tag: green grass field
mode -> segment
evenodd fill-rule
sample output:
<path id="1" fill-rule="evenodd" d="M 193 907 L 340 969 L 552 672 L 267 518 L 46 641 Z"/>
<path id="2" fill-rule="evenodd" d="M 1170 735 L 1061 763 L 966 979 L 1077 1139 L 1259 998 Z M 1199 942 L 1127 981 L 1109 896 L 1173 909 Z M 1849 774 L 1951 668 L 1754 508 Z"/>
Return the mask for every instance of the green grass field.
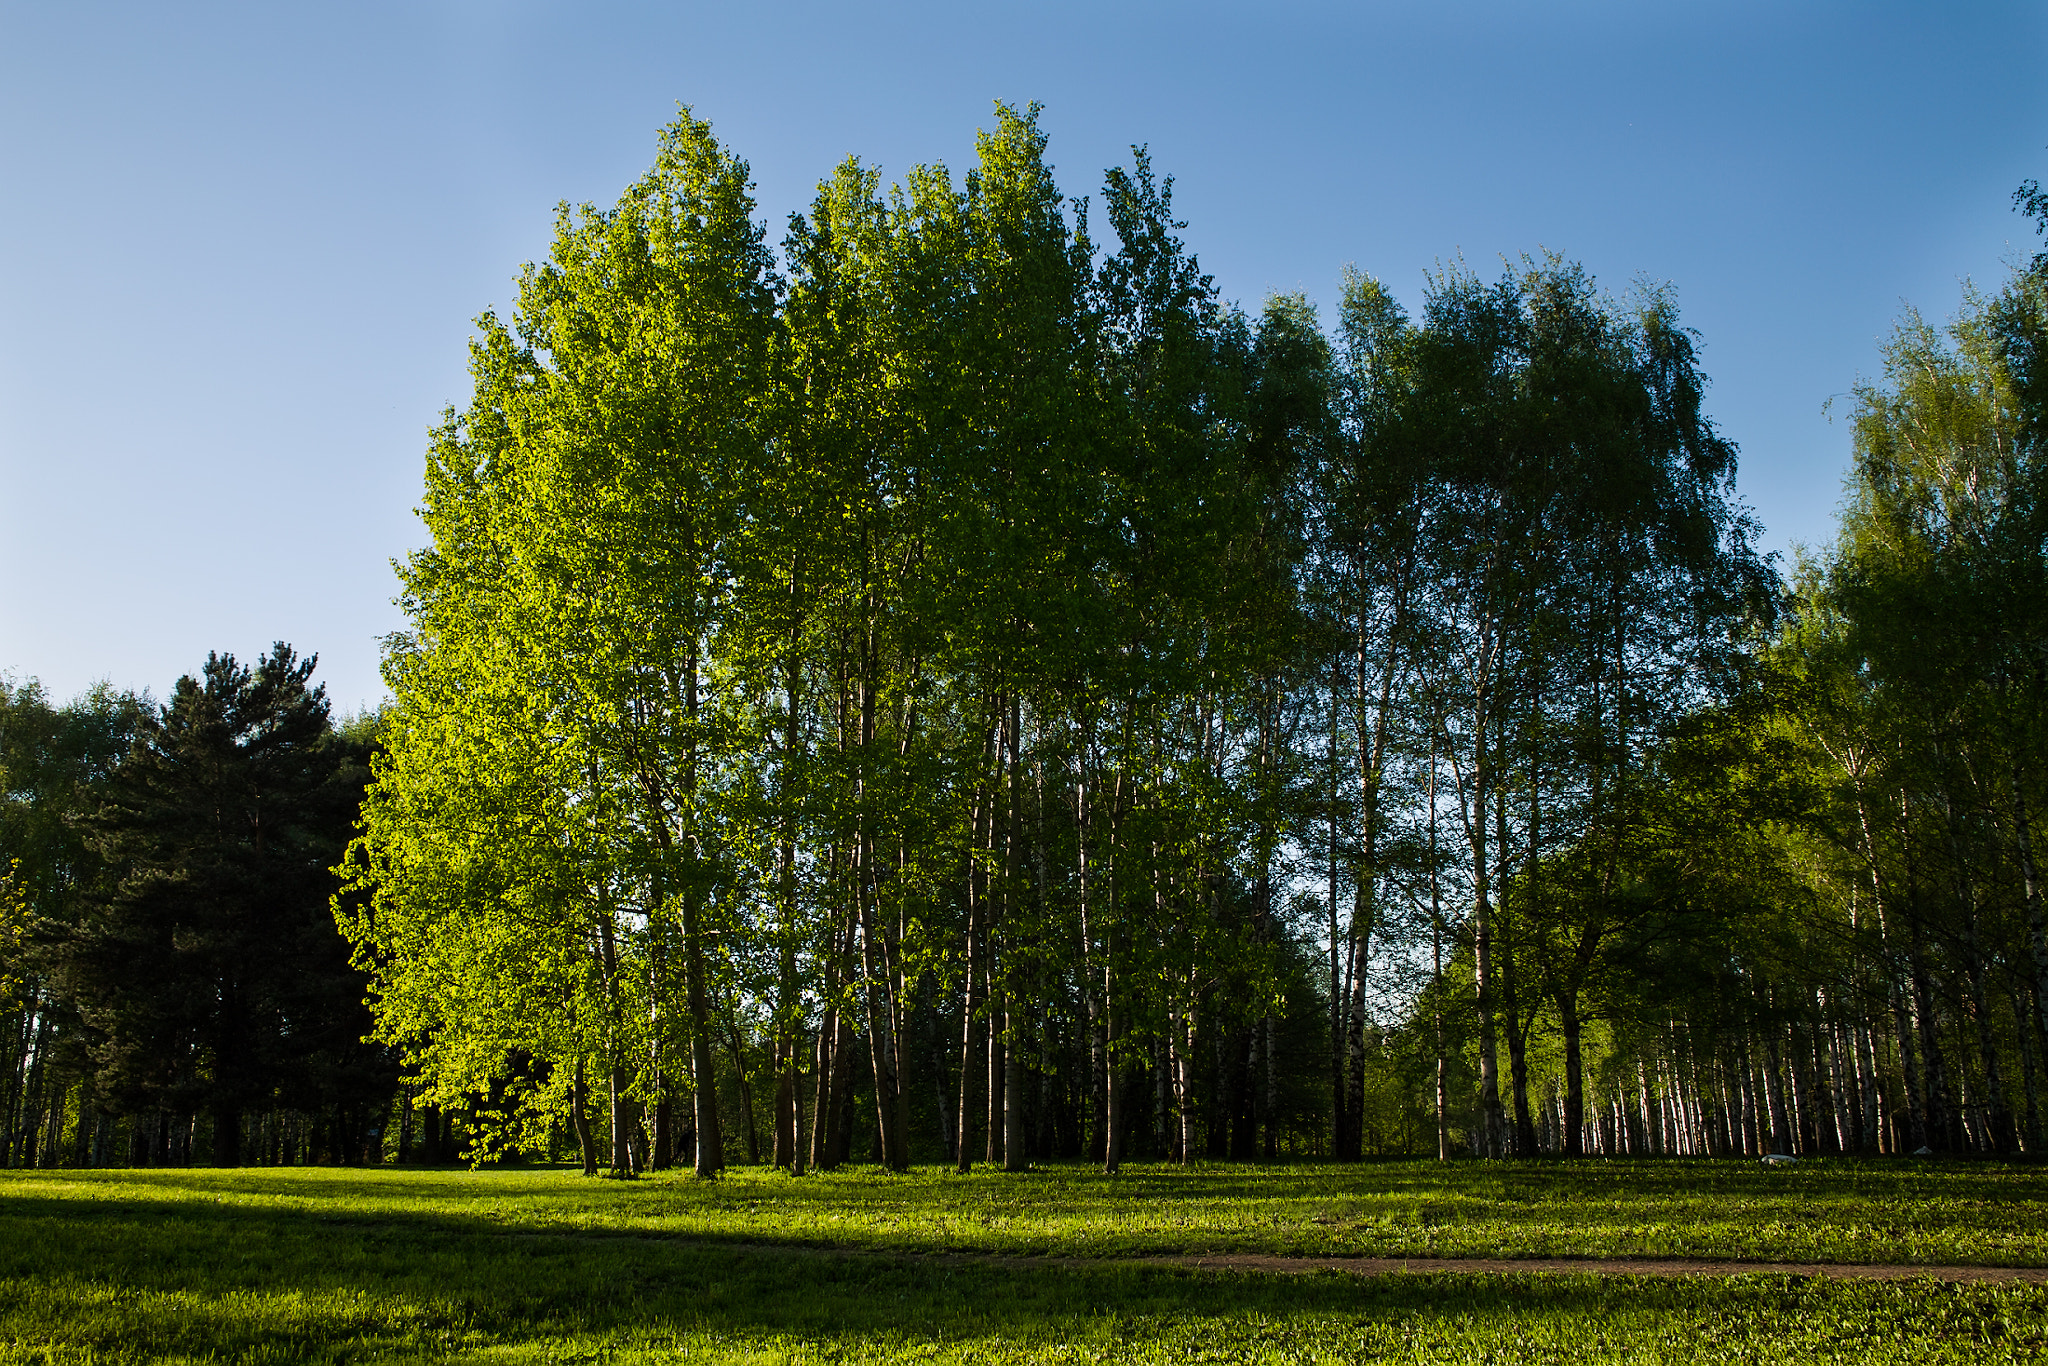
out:
<path id="1" fill-rule="evenodd" d="M 0 1362 L 197 1361 L 1274 1361 L 1690 1361 L 1998 1362 L 2048 1359 L 2048 1286 L 1828 1281 L 1760 1272 L 1713 1280 L 1582 1274 L 1283 1275 L 1146 1265 L 1133 1256 L 1235 1251 L 1415 1257 L 1699 1257 L 1747 1260 L 2048 1266 L 2048 1174 L 2022 1168 L 1813 1162 L 1775 1171 L 1740 1163 L 1572 1164 L 1171 1169 L 1137 1167 L 1114 1179 L 1062 1168 L 1016 1176 L 859 1170 L 800 1179 L 746 1168 L 712 1184 L 674 1175 L 614 1184 L 563 1171 L 164 1170 L 0 1173 Z"/>

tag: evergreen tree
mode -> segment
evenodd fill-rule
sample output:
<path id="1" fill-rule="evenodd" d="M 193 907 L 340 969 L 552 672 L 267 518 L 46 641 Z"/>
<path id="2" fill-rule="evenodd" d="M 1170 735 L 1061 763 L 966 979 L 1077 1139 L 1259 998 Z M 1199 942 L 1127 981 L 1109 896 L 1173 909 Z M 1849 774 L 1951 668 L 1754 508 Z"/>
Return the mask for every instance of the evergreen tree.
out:
<path id="1" fill-rule="evenodd" d="M 79 820 L 101 868 L 77 922 L 56 928 L 57 983 L 89 1028 L 99 1084 L 109 1102 L 131 1112 L 154 1109 L 187 1121 L 198 1112 L 210 1116 L 214 1164 L 241 1164 L 244 1115 L 281 1103 L 374 1106 L 390 1093 L 391 1073 L 358 1042 L 368 1023 L 360 1004 L 361 986 L 329 911 L 334 877 L 367 776 L 365 755 L 333 734 L 324 688 L 308 685 L 315 664 L 281 643 L 249 669 L 229 655 L 210 655 L 201 676 L 181 678 L 170 700 L 142 725 L 133 749 L 112 773 L 97 809 Z"/>

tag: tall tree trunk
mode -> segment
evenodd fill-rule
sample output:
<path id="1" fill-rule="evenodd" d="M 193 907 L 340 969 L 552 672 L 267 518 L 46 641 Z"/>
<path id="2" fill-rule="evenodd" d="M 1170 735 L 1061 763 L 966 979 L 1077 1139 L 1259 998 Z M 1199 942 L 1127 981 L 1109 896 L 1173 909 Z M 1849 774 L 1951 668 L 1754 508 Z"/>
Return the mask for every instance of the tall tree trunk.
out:
<path id="1" fill-rule="evenodd" d="M 1578 1011 L 1577 992 L 1561 988 L 1555 998 L 1565 1056 L 1565 1089 L 1562 1112 L 1563 1156 L 1576 1158 L 1584 1156 L 1581 1127 L 1583 1122 L 1584 1102 L 1582 1048 L 1582 1023 Z"/>
<path id="2" fill-rule="evenodd" d="M 970 854 L 967 876 L 968 910 L 964 944 L 959 1081 L 956 1133 L 956 1169 L 963 1174 L 971 1169 L 972 1080 L 975 1074 L 975 1045 L 977 1022 L 982 1005 L 977 992 L 978 980 L 983 970 L 979 948 L 982 910 L 981 901 L 976 894 L 974 859 Z"/>
<path id="3" fill-rule="evenodd" d="M 1871 1022 L 1867 1015 L 1861 1015 L 1850 1022 L 1850 1037 L 1856 1073 L 1859 1150 L 1875 1154 L 1881 1149 L 1883 1124 L 1880 1114 L 1879 1079 L 1876 1067 L 1876 1052 L 1872 1037 Z"/>
<path id="4" fill-rule="evenodd" d="M 2015 746 L 2010 760 L 2013 789 L 2013 817 L 2016 845 L 2022 876 L 2024 909 L 2034 970 L 2033 992 L 2036 1012 L 2044 1037 L 2048 1037 L 2048 909 L 2045 909 L 2033 847 L 2030 815 L 2025 793 L 2024 772 Z"/>
<path id="5" fill-rule="evenodd" d="M 698 895 L 694 888 L 684 892 L 684 916 L 687 1006 L 691 1017 L 691 1049 L 695 1151 L 693 1169 L 698 1177 L 713 1178 L 723 1170 L 724 1162 L 717 1097 L 717 1079 L 712 1047 L 702 934 L 697 907 Z"/>
<path id="6" fill-rule="evenodd" d="M 1343 1109 L 1348 1147 L 1341 1155 L 1354 1160 L 1361 1156 L 1368 965 L 1376 924 L 1382 803 L 1387 752 L 1394 730 L 1393 699 L 1403 660 L 1413 553 L 1401 558 L 1393 580 L 1393 618 L 1376 679 L 1376 695 L 1370 699 L 1371 721 L 1367 723 L 1369 678 L 1366 605 L 1370 598 L 1366 558 L 1361 550 L 1354 553 L 1354 569 L 1359 606 L 1353 644 L 1355 685 L 1354 718 L 1359 804 L 1360 863 L 1355 871 L 1350 953 L 1349 1085 Z"/>
<path id="7" fill-rule="evenodd" d="M 830 1144 L 828 1119 L 832 1097 L 833 1045 L 837 1027 L 836 1011 L 827 1008 L 816 1035 L 813 1071 L 814 1093 L 809 1140 L 809 1165 L 814 1169 L 827 1170 L 837 1164 L 828 1156 Z"/>
<path id="8" fill-rule="evenodd" d="M 675 1140 L 672 1084 L 668 1072 L 664 1069 L 656 1074 L 656 1084 L 659 1097 L 654 1107 L 652 1151 L 650 1157 L 650 1168 L 657 1171 L 668 1170 L 673 1166 Z"/>
<path id="9" fill-rule="evenodd" d="M 1193 1053 L 1195 1041 L 1191 1005 L 1177 1010 L 1170 1028 L 1168 1057 L 1176 1118 L 1174 1157 L 1184 1166 L 1193 1162 L 1197 1155 L 1197 1118 L 1194 1100 Z"/>
<path id="10" fill-rule="evenodd" d="M 240 1107 L 231 1102 L 221 1102 L 213 1108 L 213 1166 L 229 1168 L 242 1166 L 241 1141 L 242 1113 Z M 82 1112 L 80 1122 L 82 1129 L 84 1121 Z"/>
<path id="11" fill-rule="evenodd" d="M 741 1102 L 741 1116 L 749 1162 L 758 1165 L 761 1159 L 750 1072 L 745 1054 L 745 1042 L 737 1017 L 734 1011 L 726 1015 L 726 1036 Z"/>
<path id="12" fill-rule="evenodd" d="M 989 781 L 977 787 L 970 813 L 970 836 L 964 888 L 967 910 L 964 938 L 956 1167 L 963 1174 L 972 1166 L 973 1079 L 978 1071 L 975 1044 L 978 1029 L 991 1056 L 995 1037 L 988 1018 L 989 1000 L 980 989 L 988 984 L 990 890 L 986 871 L 993 865 L 996 788 L 995 766 L 999 762 L 1000 728 L 998 704 L 992 695 L 986 705 L 982 755 Z M 992 1130 L 985 1130 L 989 1160 L 993 1162 L 996 1139 Z"/>
<path id="13" fill-rule="evenodd" d="M 1006 1000 L 995 971 L 993 960 L 995 946 L 991 944 L 986 1014 L 985 1161 L 991 1165 L 1003 1164 L 1005 1155 L 1006 1078 L 1011 1074 L 1007 1061 L 1008 1046 L 1005 1038 Z"/>
<path id="14" fill-rule="evenodd" d="M 96 1127 L 97 1115 L 95 1077 L 88 1071 L 80 1080 L 78 1091 L 78 1108 L 77 1121 L 74 1131 L 71 1165 L 79 1169 L 99 1164 L 93 1159 L 91 1137 Z M 238 1144 L 238 1158 L 244 1152 Z"/>
<path id="15" fill-rule="evenodd" d="M 614 1062 L 607 1070 L 609 1126 L 611 1147 L 609 1165 L 612 1176 L 619 1178 L 630 1178 L 636 1175 L 629 1132 L 632 1121 L 630 1100 L 628 1095 L 629 1079 L 624 1067 Z"/>
<path id="16" fill-rule="evenodd" d="M 858 683 L 859 745 L 856 769 L 856 809 L 859 826 L 855 851 L 856 871 L 852 889 L 859 930 L 862 993 L 872 1075 L 878 1139 L 884 1164 L 892 1171 L 907 1168 L 907 1143 L 901 1128 L 905 1107 L 898 1065 L 900 1022 L 900 994 L 879 906 L 881 874 L 877 866 L 873 778 L 877 732 L 876 697 L 880 667 L 874 623 L 878 609 L 872 593 L 866 598 L 866 624 L 861 643 L 861 677 Z"/>
<path id="17" fill-rule="evenodd" d="M 1003 962 L 1002 1067 L 1002 1168 L 1008 1172 L 1022 1171 L 1028 1168 L 1020 1030 L 1021 1021 L 1015 1007 L 1015 964 L 1007 953 Z M 1006 935 L 1014 937 L 1021 925 L 1019 887 L 1021 875 L 1022 843 L 1021 699 L 1013 689 L 1008 697 L 1006 798 L 1007 802 L 1002 901 Z"/>
<path id="18" fill-rule="evenodd" d="M 2042 1142 L 2041 1111 L 2038 1081 L 2039 1065 L 2033 1042 L 2032 1014 L 2026 1001 L 2027 991 L 2025 987 L 2014 987 L 2010 1002 L 2015 1025 L 2015 1034 L 2020 1054 L 2020 1066 L 2025 1104 L 2024 1128 L 2020 1138 L 2028 1155 L 2038 1154 Z"/>
<path id="19" fill-rule="evenodd" d="M 1769 1151 L 1791 1155 L 1795 1147 L 1790 1114 L 1784 1090 L 1785 1064 L 1777 1043 L 1775 1030 L 1767 1027 L 1764 1033 L 1764 1082 L 1771 1132 Z"/>
<path id="20" fill-rule="evenodd" d="M 793 622 L 789 649 L 784 662 L 784 721 L 778 780 L 779 830 L 778 852 L 778 970 L 774 1012 L 775 1132 L 772 1160 L 776 1166 L 801 1175 L 805 1165 L 801 1146 L 801 993 L 796 954 L 799 925 L 796 847 L 797 793 L 794 770 L 801 740 L 799 724 L 800 668 Z M 797 574 L 792 565 L 792 599 L 796 594 Z"/>
<path id="21" fill-rule="evenodd" d="M 1340 803 L 1338 791 L 1339 699 L 1342 681 L 1334 664 L 1331 676 L 1326 844 L 1330 1059 L 1330 1078 L 1332 1101 L 1332 1153 L 1342 1160 L 1357 1155 L 1349 1109 L 1349 1089 L 1346 1084 L 1345 1023 L 1348 1012 L 1342 979 L 1342 944 L 1339 915 L 1338 828 Z"/>
<path id="22" fill-rule="evenodd" d="M 1939 1037 L 1932 983 L 1929 975 L 1924 937 L 1917 911 L 1911 917 L 1913 928 L 1909 966 L 1913 1023 L 1918 1033 L 1918 1045 L 1923 1062 L 1926 1145 L 1939 1153 L 1949 1151 L 1955 1146 L 1954 1125 L 1955 1117 L 1945 1059 Z"/>
<path id="23" fill-rule="evenodd" d="M 1075 906 L 1077 914 L 1076 962 L 1086 1057 L 1086 1079 L 1079 1098 L 1083 1113 L 1083 1155 L 1090 1159 L 1101 1159 L 1106 1151 L 1103 1126 L 1106 1122 L 1106 1101 L 1103 1094 L 1105 1052 L 1100 984 L 1101 957 L 1094 942 L 1099 913 L 1093 902 L 1090 790 L 1092 777 L 1090 727 L 1084 723 L 1075 726 L 1076 778 L 1073 795 L 1075 842 Z"/>
<path id="24" fill-rule="evenodd" d="M 1509 1055 L 1509 1068 L 1514 1121 L 1512 1156 L 1529 1157 L 1538 1155 L 1532 1114 L 1528 1100 L 1527 1030 L 1519 1012 L 1512 955 L 1505 955 L 1502 961 L 1501 984 L 1501 1009 Z"/>
<path id="25" fill-rule="evenodd" d="M 1512 944 L 1505 944 L 1499 959 L 1500 1002 L 1509 1048 L 1511 1093 L 1514 1119 L 1513 1150 L 1518 1157 L 1536 1156 L 1536 1141 L 1528 1097 L 1527 1027 L 1520 1012 L 1518 957 Z M 1510 866 L 1507 821 L 1508 794 L 1504 787 L 1499 789 L 1494 814 L 1501 886 L 1505 887 L 1507 870 Z M 1506 917 L 1502 907 L 1496 907 L 1497 922 L 1505 927 Z M 1496 726 L 1496 734 L 1504 734 L 1504 728 Z"/>
<path id="26" fill-rule="evenodd" d="M 1491 640 L 1482 635 L 1474 681 L 1473 722 L 1474 773 L 1470 803 L 1464 807 L 1468 839 L 1472 852 L 1474 964 L 1480 1083 L 1480 1156 L 1494 1158 L 1504 1156 L 1504 1116 L 1500 1099 L 1496 1025 L 1495 948 L 1487 822 L 1490 796 L 1491 758 L 1487 741 Z"/>
<path id="27" fill-rule="evenodd" d="M 1435 1051 L 1434 1065 L 1436 1138 L 1439 1162 L 1448 1161 L 1450 1154 L 1448 1115 L 1448 1055 L 1443 1004 L 1443 919 L 1441 899 L 1441 872 L 1438 835 L 1438 792 L 1440 727 L 1433 716 L 1429 767 L 1426 785 L 1427 852 L 1430 899 L 1432 1021 Z"/>
<path id="28" fill-rule="evenodd" d="M 694 1173 L 701 1178 L 716 1177 L 724 1168 L 705 966 L 705 948 L 701 917 L 702 889 L 697 874 L 702 865 L 703 851 L 694 818 L 687 840 L 692 872 L 684 887 L 682 899 L 687 1007 L 690 1023 L 695 1135 Z M 685 790 L 693 807 L 697 790 L 697 759 L 695 737 L 699 708 L 698 662 L 693 653 L 684 665 L 686 714 L 692 737 L 686 756 Z"/>
<path id="29" fill-rule="evenodd" d="M 1106 903 L 1109 922 L 1104 934 L 1101 970 L 1104 1055 L 1102 1059 L 1104 1112 L 1103 1171 L 1109 1175 L 1119 1171 L 1123 1153 L 1125 1124 L 1124 1101 L 1125 1095 L 1121 987 L 1117 968 L 1122 941 L 1119 934 L 1121 849 L 1124 774 L 1120 769 L 1110 808 L 1109 858 L 1106 881 Z"/>
<path id="30" fill-rule="evenodd" d="M 606 1164 L 610 1176 L 621 1179 L 633 1176 L 631 1157 L 624 1141 L 626 1084 L 621 1056 L 623 1049 L 619 975 L 620 967 L 615 916 L 609 886 L 599 886 L 597 954 L 604 994 L 604 1054 L 606 1082 L 607 1143 Z"/>
<path id="31" fill-rule="evenodd" d="M 1125 944 L 1121 934 L 1123 843 L 1130 719 L 1127 709 L 1119 765 L 1108 811 L 1109 830 L 1104 903 L 1107 918 L 1102 938 L 1101 988 L 1104 1051 L 1102 1080 L 1104 1105 L 1103 1171 L 1109 1175 L 1120 1170 L 1126 1127 L 1122 984 L 1118 972 L 1119 955 Z"/>
<path id="32" fill-rule="evenodd" d="M 774 1044 L 773 1061 L 775 1078 L 774 1109 L 774 1131 L 772 1143 L 771 1162 L 775 1167 L 801 1174 L 804 1166 L 798 1145 L 800 1122 L 798 1111 L 799 1077 L 796 1064 L 797 1048 L 789 1026 L 778 1026 L 778 1036 Z"/>
<path id="33" fill-rule="evenodd" d="M 1002 1104 L 1002 1167 L 1007 1172 L 1020 1172 L 1028 1169 L 1029 1163 L 1027 1144 L 1024 1086 L 1021 1052 L 1017 1045 L 1016 1012 L 1009 1008 L 1010 994 L 1005 992 Z"/>
<path id="34" fill-rule="evenodd" d="M 1361 869 L 1353 888 L 1353 905 L 1345 938 L 1344 980 L 1344 1071 L 1346 1084 L 1347 1150 L 1340 1155 L 1341 1160 L 1356 1161 L 1362 1155 L 1366 1059 L 1367 995 L 1370 944 L 1361 942 L 1358 931 L 1370 918 L 1358 907 L 1359 885 L 1365 879 Z"/>
<path id="35" fill-rule="evenodd" d="M 841 1045 L 845 1030 L 838 1005 L 841 954 L 840 923 L 836 917 L 828 927 L 828 951 L 825 957 L 824 997 L 827 1005 L 817 1036 L 814 1072 L 815 1091 L 810 1142 L 810 1166 L 820 1170 L 836 1169 L 841 1159 L 836 1138 L 836 1117 L 839 1112 L 839 1096 L 845 1085 L 846 1052 Z M 833 849 L 828 861 L 836 873 L 840 859 L 839 850 Z"/>
<path id="36" fill-rule="evenodd" d="M 2001 1155 L 2010 1152 L 2013 1137 L 1999 1053 L 1991 1017 L 1987 980 L 1988 964 L 1981 940 L 1975 878 L 1971 876 L 1950 795 L 1943 789 L 1940 801 L 1958 904 L 1963 914 L 1962 943 L 1969 1013 L 1976 1028 L 1979 1051 L 1983 1059 L 1987 1110 L 1986 1125 L 1993 1150 Z"/>
<path id="37" fill-rule="evenodd" d="M 890 1170 L 901 1171 L 907 1166 L 904 1138 L 899 1125 L 902 1098 L 896 1062 L 896 1024 L 885 957 L 876 942 L 875 915 L 868 897 L 861 896 L 861 953 L 868 1042 L 873 1078 L 878 1137 L 884 1163 Z"/>
<path id="38" fill-rule="evenodd" d="M 1894 982 L 1891 994 L 1894 1032 L 1900 1056 L 1900 1068 L 1906 1103 L 1907 1123 L 1906 1147 L 1911 1152 L 1928 1146 L 1930 1142 L 1926 1080 L 1915 1039 L 1914 1015 L 1908 1003 L 1908 992 L 1902 983 Z"/>

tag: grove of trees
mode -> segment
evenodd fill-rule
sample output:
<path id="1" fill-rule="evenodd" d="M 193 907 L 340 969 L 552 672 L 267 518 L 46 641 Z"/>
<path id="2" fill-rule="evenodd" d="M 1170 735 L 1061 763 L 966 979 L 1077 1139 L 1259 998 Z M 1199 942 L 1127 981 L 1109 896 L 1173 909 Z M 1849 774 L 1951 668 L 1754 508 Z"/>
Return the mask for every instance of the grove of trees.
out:
<path id="1" fill-rule="evenodd" d="M 1035 110 L 1000 107 L 965 176 L 921 166 L 894 187 L 849 159 L 772 249 L 742 163 L 686 110 L 617 205 L 560 210 L 552 249 L 472 343 L 473 395 L 434 431 L 422 514 L 432 541 L 400 566 L 409 627 L 387 644 L 388 706 L 342 734 L 288 649 L 247 670 L 218 659 L 161 709 L 104 691 L 57 710 L 31 688 L 2 697 L 9 971 L 20 1028 L 8 1162 L 158 1160 L 214 1160 L 579 1157 L 586 1173 L 773 1165 L 1271 1160 L 1307 1156 L 2039 1152 L 2048 1031 L 2048 914 L 2038 867 L 2048 673 L 2047 260 L 2035 258 L 1939 328 L 1909 314 L 1847 411 L 1856 453 L 1838 540 L 1778 572 L 1735 490 L 1736 448 L 1708 419 L 1697 341 L 1664 288 L 1613 297 L 1563 257 L 1438 269 L 1412 318 L 1375 279 L 1350 271 L 1329 324 L 1298 295 L 1230 308 L 1180 239 L 1171 190 L 1140 149 L 1087 201 L 1058 191 Z M 2019 207 L 2048 224 L 2048 197 L 2030 183 Z"/>

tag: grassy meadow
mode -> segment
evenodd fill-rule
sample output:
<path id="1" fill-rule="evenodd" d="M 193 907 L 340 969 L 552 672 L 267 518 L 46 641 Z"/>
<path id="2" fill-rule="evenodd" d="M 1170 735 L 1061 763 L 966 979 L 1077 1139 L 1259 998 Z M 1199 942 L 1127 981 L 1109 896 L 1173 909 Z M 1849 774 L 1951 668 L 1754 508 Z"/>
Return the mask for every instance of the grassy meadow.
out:
<path id="1" fill-rule="evenodd" d="M 1998 1166 L 1812 1162 L 1784 1171 L 1733 1163 L 1416 1164 L 1341 1167 L 1132 1169 L 1116 1179 L 1062 1167 L 1020 1175 L 854 1170 L 800 1178 L 745 1168 L 708 1184 L 677 1174 L 615 1184 L 560 1170 L 271 1169 L 8 1172 L 0 1175 L 0 1362 L 218 1361 L 1211 1362 L 1714 1361 L 1994 1362 L 2048 1359 L 2048 1286 L 1829 1281 L 1760 1271 L 1717 1280 L 1583 1274 L 1276 1274 L 1147 1264 L 1139 1256 L 1230 1252 L 1397 1257 L 1684 1257 L 1768 1261 L 2048 1266 L 2048 1173 Z"/>

